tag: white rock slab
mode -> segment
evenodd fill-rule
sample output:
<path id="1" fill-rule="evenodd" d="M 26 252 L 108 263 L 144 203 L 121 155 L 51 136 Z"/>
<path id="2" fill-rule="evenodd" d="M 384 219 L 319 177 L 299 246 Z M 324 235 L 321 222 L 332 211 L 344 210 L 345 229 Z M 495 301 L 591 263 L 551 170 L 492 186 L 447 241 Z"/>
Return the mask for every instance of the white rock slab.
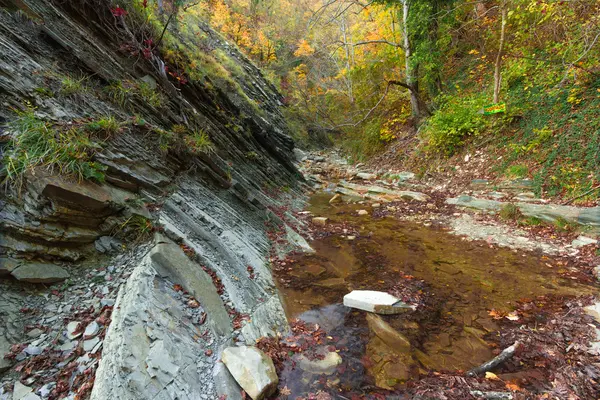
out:
<path id="1" fill-rule="evenodd" d="M 269 396 L 275 392 L 278 382 L 278 377 L 272 360 L 264 353 L 255 347 L 245 346 L 226 348 L 221 355 L 221 359 L 237 382 L 253 400 L 261 400 Z"/>
<path id="2" fill-rule="evenodd" d="M 361 172 L 357 174 L 356 173 L 356 177 L 360 179 L 367 180 L 373 180 L 377 178 L 377 175 L 372 173 Z"/>
<path id="3" fill-rule="evenodd" d="M 378 291 L 362 290 L 355 290 L 344 296 L 343 303 L 345 306 L 379 314 L 395 314 L 405 312 L 409 310 L 414 310 L 415 307 L 407 304 L 401 301 L 397 298 L 388 293 Z"/>
<path id="4" fill-rule="evenodd" d="M 587 245 L 594 245 L 598 243 L 599 242 L 595 239 L 584 236 L 581 235 L 574 240 L 572 242 L 572 247 L 577 248 L 583 247 Z"/>

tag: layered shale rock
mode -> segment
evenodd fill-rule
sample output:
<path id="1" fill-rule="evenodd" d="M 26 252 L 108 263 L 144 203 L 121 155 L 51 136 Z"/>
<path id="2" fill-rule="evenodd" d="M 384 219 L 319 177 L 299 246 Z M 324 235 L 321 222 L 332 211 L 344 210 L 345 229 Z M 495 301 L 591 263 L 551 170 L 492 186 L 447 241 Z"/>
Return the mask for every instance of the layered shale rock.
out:
<path id="1" fill-rule="evenodd" d="M 148 58 L 131 55 L 127 24 L 113 15 L 109 1 L 3 0 L 0 5 L 0 120 L 9 123 L 0 133 L 0 150 L 7 152 L 22 132 L 9 125 L 16 117 L 14 110 L 26 111 L 51 130 L 86 129 L 101 119 L 111 117 L 118 123 L 113 133 L 94 138 L 98 144 L 91 157 L 104 179 L 86 179 L 62 173 L 56 166 L 37 165 L 9 184 L 0 196 L 0 277 L 47 284 L 67 277 L 83 265 L 100 268 L 112 254 L 150 242 L 150 251 L 128 260 L 134 266 L 119 292 L 111 323 L 102 346 L 100 339 L 93 347 L 103 349 L 92 398 L 147 399 L 213 399 L 226 392 L 231 400 L 241 393 L 229 373 L 216 363 L 220 350 L 234 343 L 252 343 L 259 337 L 287 329 L 287 322 L 270 273 L 268 256 L 271 244 L 266 228 L 287 232 L 292 243 L 301 250 L 311 251 L 305 241 L 270 209 L 281 209 L 290 198 L 299 197 L 298 175 L 292 162 L 294 145 L 280 111 L 281 97 L 255 66 L 205 23 L 197 22 L 206 35 L 201 46 L 177 30 L 170 31 L 183 45 L 206 51 L 220 50 L 237 69 L 228 81 L 207 74 L 204 80 L 189 79 L 185 85 L 166 73 L 166 63 L 158 49 Z M 13 343 L 27 340 L 14 333 L 15 315 L 11 310 L 11 320 L 3 320 L 0 329 L 3 352 Z M 193 152 L 182 146 L 193 132 L 209 139 L 212 148 Z M 85 87 L 77 92 L 65 94 L 61 81 L 76 74 Z M 183 308 L 175 305 L 182 299 L 172 286 L 182 287 L 194 298 Z M 138 90 L 143 81 L 162 101 L 152 101 Z M 111 93 L 117 85 L 131 89 L 120 102 Z M 10 370 L 4 375 L 16 380 L 19 374 Z M 178 142 L 174 131 L 186 131 Z M 4 179 L 8 170 L 0 169 L 0 178 Z M 207 320 L 199 320 L 198 306 Z M 104 302 L 101 306 L 111 308 L 113 303 Z"/>

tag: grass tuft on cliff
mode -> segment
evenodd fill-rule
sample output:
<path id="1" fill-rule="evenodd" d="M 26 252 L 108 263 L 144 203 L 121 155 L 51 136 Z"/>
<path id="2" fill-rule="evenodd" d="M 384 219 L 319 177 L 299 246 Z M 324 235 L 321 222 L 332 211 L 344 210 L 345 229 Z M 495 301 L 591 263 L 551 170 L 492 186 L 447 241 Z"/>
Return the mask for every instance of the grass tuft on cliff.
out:
<path id="1" fill-rule="evenodd" d="M 52 172 L 73 176 L 79 180 L 84 179 L 94 179 L 101 182 L 104 180 L 104 166 L 93 161 L 93 155 L 100 147 L 85 131 L 73 127 L 61 129 L 54 127 L 49 123 L 37 117 L 32 109 L 17 112 L 17 117 L 8 124 L 8 130 L 11 134 L 12 138 L 5 151 L 3 159 L 3 167 L 5 176 L 4 183 L 11 182 L 21 186 L 24 174 L 39 167 L 44 168 Z"/>

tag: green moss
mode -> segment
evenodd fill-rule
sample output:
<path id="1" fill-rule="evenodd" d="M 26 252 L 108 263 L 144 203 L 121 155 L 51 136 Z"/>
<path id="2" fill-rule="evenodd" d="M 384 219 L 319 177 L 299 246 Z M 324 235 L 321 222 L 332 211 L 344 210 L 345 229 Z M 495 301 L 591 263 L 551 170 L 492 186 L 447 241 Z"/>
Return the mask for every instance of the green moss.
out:
<path id="1" fill-rule="evenodd" d="M 575 225 L 563 218 L 560 217 L 555 220 L 553 224 L 558 231 L 565 232 L 570 232 L 575 230 Z"/>
<path id="2" fill-rule="evenodd" d="M 522 217 L 522 213 L 521 212 L 517 206 L 511 203 L 507 203 L 509 204 L 506 204 L 500 209 L 499 214 L 500 218 L 507 220 L 517 221 L 518 220 Z"/>

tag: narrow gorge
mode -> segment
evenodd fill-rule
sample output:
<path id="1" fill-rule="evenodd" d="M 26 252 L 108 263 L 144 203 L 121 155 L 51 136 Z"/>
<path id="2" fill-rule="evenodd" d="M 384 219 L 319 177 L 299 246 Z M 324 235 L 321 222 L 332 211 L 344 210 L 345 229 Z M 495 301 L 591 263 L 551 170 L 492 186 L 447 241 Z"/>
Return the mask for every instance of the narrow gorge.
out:
<path id="1" fill-rule="evenodd" d="M 408 168 L 397 163 L 421 136 L 413 122 L 388 124 L 376 132 L 390 147 L 363 163 L 338 147 L 317 147 L 339 141 L 344 129 L 319 126 L 290 106 L 288 71 L 305 80 L 304 61 L 324 58 L 303 39 L 286 50 L 282 41 L 265 55 L 252 47 L 217 1 L 141 0 L 0 0 L 0 383 L 0 400 L 172 400 L 530 399 L 598 399 L 600 375 L 600 206 L 587 198 L 597 186 L 560 204 L 534 191 L 539 182 L 520 175 L 491 177 L 484 169 L 493 157 L 476 148 L 458 160 L 445 157 L 439 175 L 409 159 Z M 276 84 L 267 62 L 277 51 L 296 57 Z M 316 85 L 294 93 L 308 104 L 332 94 Z M 404 85 L 409 92 L 388 101 L 410 112 L 415 86 Z M 320 79 L 330 82 L 343 76 L 314 64 Z M 390 132 L 393 124 L 413 135 L 409 141 Z M 375 108 L 359 109 L 368 118 L 389 93 L 390 81 Z M 434 163 L 419 147 L 411 157 Z M 298 16 L 301 22 L 335 2 Z M 316 120 L 334 120 L 315 108 Z M 282 15 L 283 30 L 294 12 Z M 306 133 L 304 142 L 298 134 L 299 124 Z M 264 22 L 259 14 L 247 24 Z M 350 95 L 352 107 L 363 106 Z M 257 33 L 267 48 L 272 44 Z"/>

